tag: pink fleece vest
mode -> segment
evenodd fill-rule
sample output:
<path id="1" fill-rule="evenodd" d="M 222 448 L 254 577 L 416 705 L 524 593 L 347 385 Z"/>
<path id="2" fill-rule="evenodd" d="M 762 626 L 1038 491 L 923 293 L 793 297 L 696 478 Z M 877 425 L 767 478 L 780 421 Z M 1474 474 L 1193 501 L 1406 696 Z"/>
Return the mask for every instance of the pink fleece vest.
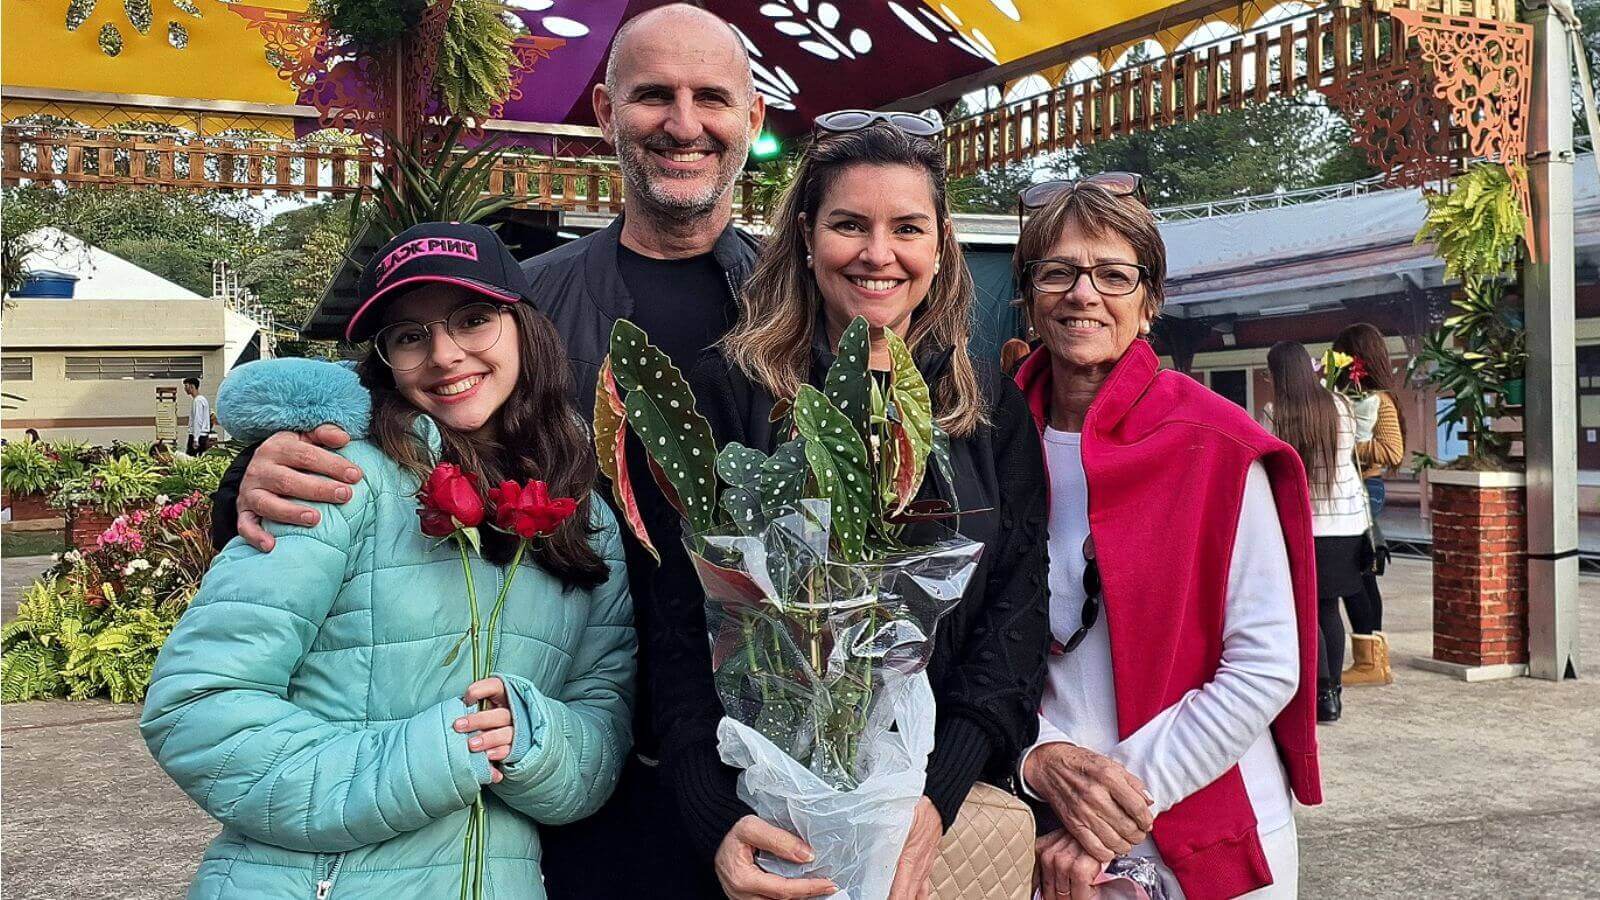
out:
<path id="1" fill-rule="evenodd" d="M 1248 466 L 1259 459 L 1269 476 L 1288 551 L 1297 611 L 1301 667 L 1298 692 L 1270 727 L 1295 797 L 1306 806 L 1322 802 L 1315 727 L 1317 612 L 1309 490 L 1302 463 L 1292 449 L 1260 428 L 1243 410 L 1181 373 L 1162 371 L 1149 344 L 1137 340 L 1116 365 L 1087 413 L 1081 446 L 1088 491 L 1089 520 L 1104 585 L 1120 736 L 1126 738 L 1184 695 L 1212 680 L 1220 664 L 1229 567 Z M 1152 837 L 1191 900 L 1234 897 L 1272 883 L 1241 774 L 1237 766 L 1156 818 Z M 1042 348 L 1028 358 L 1016 376 L 1041 431 L 1047 422 L 1052 394 L 1052 357 Z"/>

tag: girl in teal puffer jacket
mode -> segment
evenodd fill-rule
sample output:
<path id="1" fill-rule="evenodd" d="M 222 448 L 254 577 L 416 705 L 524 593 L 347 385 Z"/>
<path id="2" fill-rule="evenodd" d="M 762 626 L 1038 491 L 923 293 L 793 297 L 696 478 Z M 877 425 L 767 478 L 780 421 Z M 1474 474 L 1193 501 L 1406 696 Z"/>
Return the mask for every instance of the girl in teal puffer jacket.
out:
<path id="1" fill-rule="evenodd" d="M 159 656 L 140 729 L 157 761 L 190 797 L 224 826 L 205 854 L 188 894 L 192 898 L 455 897 L 460 890 L 464 839 L 473 799 L 484 793 L 487 807 L 487 896 L 543 899 L 538 823 L 568 823 L 594 812 L 610 794 L 627 750 L 636 642 L 622 550 L 613 516 L 590 492 L 596 466 L 580 419 L 568 404 L 570 372 L 553 329 L 531 306 L 527 281 L 497 237 L 480 226 L 432 224 L 414 227 L 379 252 L 361 280 L 362 305 L 347 329 L 349 339 L 374 341 L 358 372 L 330 379 L 325 365 L 308 370 L 289 360 L 253 364 L 229 377 L 218 410 L 235 434 L 332 422 L 361 438 L 340 452 L 365 473 L 346 504 L 318 506 L 319 521 L 304 527 L 271 526 L 277 544 L 267 555 L 236 539 L 221 553 Z M 416 494 L 428 471 L 442 458 L 480 476 L 480 484 L 540 479 L 557 495 L 578 498 L 579 511 L 526 554 L 494 633 L 499 671 L 471 685 L 471 654 L 451 651 L 469 629 L 467 574 L 453 545 L 421 532 Z M 504 582 L 516 538 L 484 528 L 483 556 L 471 559 L 470 574 L 485 612 Z"/>

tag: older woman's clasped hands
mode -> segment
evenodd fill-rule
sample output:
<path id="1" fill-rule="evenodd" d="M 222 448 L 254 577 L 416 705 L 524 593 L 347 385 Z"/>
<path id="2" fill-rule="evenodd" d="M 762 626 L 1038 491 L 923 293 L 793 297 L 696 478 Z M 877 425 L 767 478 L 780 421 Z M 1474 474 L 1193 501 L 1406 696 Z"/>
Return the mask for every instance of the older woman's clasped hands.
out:
<path id="1" fill-rule="evenodd" d="M 1152 800 L 1143 782 L 1110 757 L 1064 742 L 1044 745 L 1028 756 L 1025 776 L 1030 786 L 1049 801 L 1066 831 L 1087 854 L 1103 863 L 1108 863 L 1116 856 L 1126 853 L 1145 839 L 1153 823 Z"/>

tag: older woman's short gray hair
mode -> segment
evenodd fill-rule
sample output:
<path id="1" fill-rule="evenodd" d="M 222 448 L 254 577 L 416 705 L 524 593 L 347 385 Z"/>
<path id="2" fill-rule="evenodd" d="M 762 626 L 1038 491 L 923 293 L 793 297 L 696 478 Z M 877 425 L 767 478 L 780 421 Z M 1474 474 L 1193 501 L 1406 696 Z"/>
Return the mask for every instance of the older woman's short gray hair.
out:
<path id="1" fill-rule="evenodd" d="M 1116 196 L 1095 185 L 1085 184 L 1064 192 L 1031 216 L 1022 229 L 1014 255 L 1014 272 L 1024 309 L 1031 308 L 1034 297 L 1031 285 L 1024 270 L 1027 262 L 1046 257 L 1068 226 L 1076 226 L 1092 237 L 1116 236 L 1128 241 L 1135 251 L 1137 261 L 1148 270 L 1145 286 L 1146 312 L 1152 319 L 1159 315 L 1165 300 L 1166 252 L 1155 218 L 1149 209 L 1135 196 Z"/>

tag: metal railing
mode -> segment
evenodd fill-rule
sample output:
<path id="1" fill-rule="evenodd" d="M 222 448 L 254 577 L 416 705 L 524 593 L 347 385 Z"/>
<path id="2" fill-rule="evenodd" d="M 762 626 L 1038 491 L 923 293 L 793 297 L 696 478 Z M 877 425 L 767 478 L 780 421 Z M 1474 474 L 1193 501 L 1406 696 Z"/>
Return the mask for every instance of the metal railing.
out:
<path id="1" fill-rule="evenodd" d="M 1284 208 L 1329 200 L 1360 196 L 1384 190 L 1380 175 L 1372 178 L 1338 184 L 1240 197 L 1155 208 L 1151 210 L 1159 221 L 1178 221 L 1210 218 L 1269 209 Z"/>

